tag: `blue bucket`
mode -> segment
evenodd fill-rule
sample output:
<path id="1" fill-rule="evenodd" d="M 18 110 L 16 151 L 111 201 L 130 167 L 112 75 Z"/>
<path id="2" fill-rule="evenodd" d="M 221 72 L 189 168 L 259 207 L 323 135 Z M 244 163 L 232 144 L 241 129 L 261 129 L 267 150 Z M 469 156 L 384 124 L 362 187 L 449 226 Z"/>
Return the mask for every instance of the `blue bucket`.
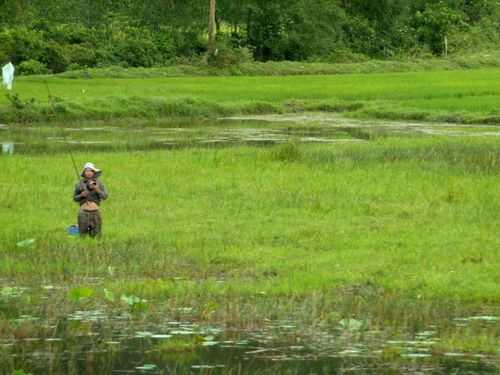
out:
<path id="1" fill-rule="evenodd" d="M 69 226 L 69 227 L 67 231 L 68 235 L 79 236 L 79 230 L 78 226 L 74 225 Z"/>

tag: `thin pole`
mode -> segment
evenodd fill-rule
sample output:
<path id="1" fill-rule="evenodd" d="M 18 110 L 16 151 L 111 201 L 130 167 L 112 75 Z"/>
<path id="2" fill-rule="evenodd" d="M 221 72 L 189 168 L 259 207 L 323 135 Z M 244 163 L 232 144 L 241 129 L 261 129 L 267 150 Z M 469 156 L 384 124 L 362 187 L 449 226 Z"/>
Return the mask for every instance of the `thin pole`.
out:
<path id="1" fill-rule="evenodd" d="M 78 169 L 75 162 L 71 149 L 66 137 L 63 126 L 60 124 L 58 124 L 60 128 L 62 136 L 64 140 L 71 158 L 77 178 L 78 182 L 82 185 L 82 182 L 80 178 L 80 174 L 78 173 Z M 51 95 L 49 87 L 47 82 L 45 78 L 44 77 L 44 81 L 48 95 L 48 97 L 52 105 L 53 113 L 55 116 L 56 110 L 55 105 L 53 100 L 53 96 Z"/>

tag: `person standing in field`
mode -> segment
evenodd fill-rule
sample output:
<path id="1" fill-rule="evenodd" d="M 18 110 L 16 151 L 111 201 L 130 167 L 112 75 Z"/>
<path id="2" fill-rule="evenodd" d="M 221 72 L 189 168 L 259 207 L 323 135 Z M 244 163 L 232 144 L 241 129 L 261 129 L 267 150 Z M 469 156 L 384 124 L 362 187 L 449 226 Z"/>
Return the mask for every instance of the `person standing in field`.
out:
<path id="1" fill-rule="evenodd" d="M 99 209 L 101 200 L 107 199 L 108 194 L 103 183 L 99 178 L 101 174 L 101 170 L 97 169 L 93 163 L 88 162 L 84 166 L 82 172 L 79 174 L 84 178 L 76 184 L 74 194 L 74 201 L 79 202 L 80 208 L 78 215 L 78 222 L 79 232 L 81 236 L 101 237 L 102 222 Z"/>

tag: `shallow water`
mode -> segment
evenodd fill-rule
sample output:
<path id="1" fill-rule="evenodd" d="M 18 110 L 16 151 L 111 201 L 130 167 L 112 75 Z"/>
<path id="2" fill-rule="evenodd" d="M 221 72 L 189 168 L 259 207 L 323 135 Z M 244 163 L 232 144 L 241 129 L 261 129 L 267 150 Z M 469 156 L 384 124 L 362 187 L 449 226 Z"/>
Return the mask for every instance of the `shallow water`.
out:
<path id="1" fill-rule="evenodd" d="M 0 140 L 3 155 L 18 153 L 25 154 L 64 152 L 70 149 L 103 151 L 126 150 L 172 149 L 190 147 L 223 147 L 243 145 L 270 145 L 290 142 L 305 143 L 362 142 L 380 137 L 397 136 L 449 136 L 472 137 L 483 136 L 496 137 L 500 136 L 499 128 L 491 125 L 466 125 L 353 120 L 331 115 L 313 114 L 252 116 L 221 119 L 214 121 L 173 123 L 167 122 L 146 123 L 137 119 L 137 123 L 129 121 L 125 124 L 88 122 L 73 126 L 48 124 L 42 124 L 34 126 L 12 125 L 4 125 L 0 127 Z"/>
<path id="2" fill-rule="evenodd" d="M 364 343 L 352 342 L 347 338 L 354 333 L 341 328 L 317 329 L 312 332 L 306 327 L 295 326 L 292 321 L 280 321 L 270 322 L 259 330 L 247 331 L 226 331 L 222 328 L 201 326 L 189 321 L 169 321 L 155 326 L 147 325 L 148 330 L 131 332 L 125 325 L 135 324 L 126 319 L 107 321 L 102 311 L 79 312 L 68 319 L 59 321 L 53 337 L 27 337 L 0 341 L 0 362 L 8 373 L 20 368 L 35 374 L 137 374 L 141 373 L 160 374 L 285 374 L 380 373 L 430 374 L 447 373 L 472 373 L 495 374 L 498 369 L 496 359 L 480 354 L 444 353 L 437 354 L 429 349 L 433 341 L 433 333 L 426 332 L 410 341 L 370 341 L 369 336 L 378 332 L 365 332 L 368 338 Z M 386 356 L 392 349 L 397 347 L 398 355 Z"/>
<path id="3" fill-rule="evenodd" d="M 390 340 L 383 331 L 374 329 L 366 322 L 353 318 L 318 324 L 306 324 L 301 318 L 302 313 L 300 308 L 291 311 L 288 319 L 266 319 L 259 325 L 232 327 L 197 321 L 196 309 L 190 307 L 170 308 L 158 306 L 159 310 L 148 311 L 148 318 L 142 312 L 115 308 L 105 305 L 93 309 L 85 303 L 74 304 L 68 313 L 53 312 L 49 315 L 36 307 L 22 307 L 32 294 L 42 298 L 53 298 L 62 287 L 53 285 L 32 288 L 8 286 L 13 284 L 4 279 L 0 282 L 0 313 L 14 329 L 8 334 L 0 334 L 0 367 L 2 374 L 10 374 L 19 369 L 35 374 L 194 374 L 316 374 L 351 373 L 369 374 L 378 373 L 411 374 L 472 373 L 493 374 L 498 373 L 499 358 L 492 354 L 476 353 L 442 352 L 435 349 L 433 345 L 440 342 L 439 334 L 432 326 L 412 335 L 402 332 Z M 493 330 L 500 318 L 494 315 L 456 316 L 450 324 L 457 327 L 480 327 Z"/>

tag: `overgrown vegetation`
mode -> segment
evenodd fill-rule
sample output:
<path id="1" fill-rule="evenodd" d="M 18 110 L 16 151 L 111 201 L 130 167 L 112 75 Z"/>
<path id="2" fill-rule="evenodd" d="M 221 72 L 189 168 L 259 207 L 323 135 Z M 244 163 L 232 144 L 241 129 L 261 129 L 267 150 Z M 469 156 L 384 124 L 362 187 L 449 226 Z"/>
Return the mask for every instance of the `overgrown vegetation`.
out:
<path id="1" fill-rule="evenodd" d="M 439 55 L 499 49 L 500 6 L 496 0 L 468 1 L 446 0 L 359 0 L 353 1 L 335 0 L 284 0 L 272 1 L 250 0 L 238 1 L 218 0 L 216 13 L 217 33 L 217 53 L 207 57 L 206 24 L 209 0 L 195 0 L 173 2 L 154 0 L 139 2 L 108 1 L 96 3 L 88 0 L 57 0 L 50 3 L 9 0 L 0 16 L 0 63 L 13 62 L 20 74 L 35 74 L 56 73 L 87 68 L 115 66 L 132 67 L 147 67 L 173 65 L 189 62 L 196 65 L 209 64 L 216 67 L 228 67 L 251 61 L 283 61 L 358 62 L 373 58 L 382 59 L 428 57 Z"/>

